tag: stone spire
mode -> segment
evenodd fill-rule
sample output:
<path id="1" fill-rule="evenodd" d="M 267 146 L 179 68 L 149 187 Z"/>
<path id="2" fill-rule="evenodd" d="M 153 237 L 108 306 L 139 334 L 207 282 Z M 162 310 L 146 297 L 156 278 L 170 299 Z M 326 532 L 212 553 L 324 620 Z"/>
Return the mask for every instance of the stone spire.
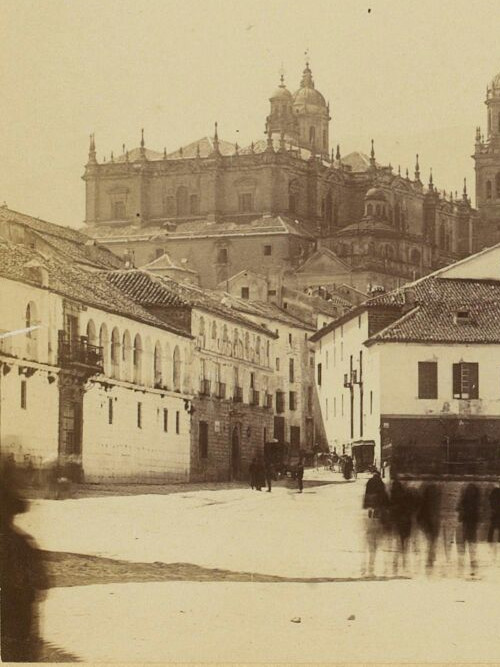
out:
<path id="1" fill-rule="evenodd" d="M 375 140 L 371 139 L 371 144 L 370 161 L 370 165 L 372 168 L 376 168 L 375 152 L 374 145 L 374 141 Z"/>
<path id="2" fill-rule="evenodd" d="M 420 155 L 416 154 L 416 160 L 414 176 L 415 177 L 415 181 L 420 181 L 420 171 L 419 160 L 419 156 Z"/>
<path id="3" fill-rule="evenodd" d="M 95 139 L 95 135 L 91 133 L 90 138 L 89 148 L 88 159 L 88 163 L 91 164 L 95 164 L 97 163 L 96 154 Z"/>
<path id="4" fill-rule="evenodd" d="M 141 131 L 140 153 L 140 155 L 141 159 L 145 160 L 146 158 L 145 142 L 144 137 L 144 128 L 142 128 Z"/>

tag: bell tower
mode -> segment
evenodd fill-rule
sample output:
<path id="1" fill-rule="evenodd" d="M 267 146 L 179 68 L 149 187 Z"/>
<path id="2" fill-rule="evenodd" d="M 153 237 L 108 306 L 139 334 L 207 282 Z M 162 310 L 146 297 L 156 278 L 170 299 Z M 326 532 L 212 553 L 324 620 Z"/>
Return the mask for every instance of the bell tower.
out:
<path id="1" fill-rule="evenodd" d="M 482 232 L 482 244 L 487 245 L 497 243 L 500 239 L 498 232 L 498 225 L 500 225 L 500 73 L 495 76 L 490 85 L 487 86 L 485 103 L 487 108 L 487 134 L 485 138 L 478 126 L 476 130 L 475 150 L 473 156 L 475 162 L 476 184 L 476 205 L 480 213 Z"/>
<path id="2" fill-rule="evenodd" d="M 323 96 L 315 87 L 313 76 L 308 62 L 306 62 L 299 89 L 293 94 L 293 105 L 294 115 L 298 123 L 298 142 L 300 147 L 311 150 L 315 153 L 328 157 L 329 153 L 329 123 L 330 119 L 329 106 Z"/>

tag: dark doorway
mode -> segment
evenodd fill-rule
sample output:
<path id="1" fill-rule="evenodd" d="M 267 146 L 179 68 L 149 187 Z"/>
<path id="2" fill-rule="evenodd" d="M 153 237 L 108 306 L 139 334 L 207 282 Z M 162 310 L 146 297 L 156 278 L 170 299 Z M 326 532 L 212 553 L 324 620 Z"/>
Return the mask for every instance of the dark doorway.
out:
<path id="1" fill-rule="evenodd" d="M 281 416 L 274 416 L 274 437 L 281 443 L 285 443 L 285 418 Z"/>
<path id="2" fill-rule="evenodd" d="M 300 450 L 300 426 L 290 426 L 290 440 L 291 452 L 294 454 L 298 454 Z"/>
<path id="3" fill-rule="evenodd" d="M 238 479 L 240 471 L 240 444 L 239 431 L 237 426 L 235 426 L 232 431 L 231 450 L 231 477 L 233 480 Z"/>

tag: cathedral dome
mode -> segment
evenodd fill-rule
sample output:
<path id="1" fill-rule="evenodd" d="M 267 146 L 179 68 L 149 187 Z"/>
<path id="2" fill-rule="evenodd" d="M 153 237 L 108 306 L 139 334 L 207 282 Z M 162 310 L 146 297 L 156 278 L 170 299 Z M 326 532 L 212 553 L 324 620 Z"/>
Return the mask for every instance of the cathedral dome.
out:
<path id="1" fill-rule="evenodd" d="M 386 196 L 383 190 L 379 188 L 375 187 L 374 187 L 370 189 L 369 189 L 366 194 L 365 196 L 365 200 L 369 200 L 386 201 Z"/>
<path id="2" fill-rule="evenodd" d="M 275 91 L 270 98 L 270 101 L 279 100 L 288 102 L 292 100 L 292 95 L 290 91 L 286 87 L 283 82 Z"/>
<path id="3" fill-rule="evenodd" d="M 305 69 L 304 69 L 300 88 L 293 94 L 293 103 L 296 108 L 303 108 L 307 106 L 308 110 L 313 110 L 312 107 L 317 107 L 318 112 L 326 109 L 326 102 L 322 94 L 315 89 L 311 71 L 308 64 L 307 64 Z"/>

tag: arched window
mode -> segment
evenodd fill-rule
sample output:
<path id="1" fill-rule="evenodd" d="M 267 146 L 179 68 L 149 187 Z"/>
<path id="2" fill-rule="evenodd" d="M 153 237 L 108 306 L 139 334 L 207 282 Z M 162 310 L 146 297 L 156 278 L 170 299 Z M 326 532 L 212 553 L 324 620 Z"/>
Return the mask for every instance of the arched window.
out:
<path id="1" fill-rule="evenodd" d="M 205 321 L 203 317 L 200 317 L 198 324 L 198 345 L 201 347 L 205 347 Z"/>
<path id="2" fill-rule="evenodd" d="M 100 328 L 99 337 L 99 345 L 102 349 L 103 353 L 103 365 L 105 373 L 109 373 L 109 341 L 107 328 L 105 323 L 103 323 Z"/>
<path id="3" fill-rule="evenodd" d="M 162 369 L 162 358 L 161 347 L 158 341 L 155 346 L 154 353 L 154 386 L 157 387 L 162 385 L 163 376 Z"/>
<path id="4" fill-rule="evenodd" d="M 333 218 L 333 214 L 332 197 L 331 193 L 328 193 L 325 199 L 325 219 L 330 229 L 332 229 Z"/>
<path id="5" fill-rule="evenodd" d="M 380 217 L 381 213 L 381 208 L 380 204 L 376 204 L 376 216 L 379 217 Z"/>
<path id="6" fill-rule="evenodd" d="M 256 362 L 260 364 L 261 360 L 260 358 L 261 354 L 261 340 L 259 336 L 257 336 L 256 341 L 256 346 L 255 350 Z"/>
<path id="7" fill-rule="evenodd" d="M 87 340 L 89 345 L 96 346 L 97 342 L 97 337 L 95 325 L 92 319 L 90 319 L 87 324 L 86 333 Z"/>
<path id="8" fill-rule="evenodd" d="M 188 189 L 184 186 L 180 186 L 177 190 L 176 194 L 177 214 L 179 216 L 184 216 L 188 214 Z"/>
<path id="9" fill-rule="evenodd" d="M 372 204 L 368 204 L 367 207 L 367 214 L 368 216 L 372 216 L 373 214 L 373 208 Z"/>
<path id="10" fill-rule="evenodd" d="M 310 126 L 309 131 L 309 143 L 312 147 L 315 143 L 315 128 L 314 126 Z"/>
<path id="11" fill-rule="evenodd" d="M 173 377 L 173 358 L 170 346 L 168 342 L 166 342 L 163 358 L 164 359 L 163 370 L 163 385 L 168 388 L 172 387 L 171 386 L 171 382 Z"/>
<path id="12" fill-rule="evenodd" d="M 142 340 L 140 335 L 137 333 L 134 339 L 133 352 L 133 379 L 134 383 L 139 384 L 142 382 L 142 361 L 143 353 Z"/>
<path id="13" fill-rule="evenodd" d="M 38 329 L 26 332 L 27 348 L 27 357 L 33 359 L 38 359 Z M 31 327 L 37 326 L 38 321 L 37 318 L 37 308 L 35 303 L 31 301 L 27 304 L 25 322 L 27 330 Z"/>
<path id="14" fill-rule="evenodd" d="M 238 352 L 239 334 L 237 329 L 233 329 L 233 355 L 237 357 Z"/>
<path id="15" fill-rule="evenodd" d="M 266 342 L 266 362 L 268 366 L 270 362 L 270 342 L 268 339 Z"/>
<path id="16" fill-rule="evenodd" d="M 491 199 L 492 195 L 492 185 L 490 180 L 486 181 L 486 199 Z"/>
<path id="17" fill-rule="evenodd" d="M 392 259 L 394 256 L 394 251 L 393 247 L 389 244 L 388 243 L 385 247 L 385 254 L 388 259 Z"/>
<path id="18" fill-rule="evenodd" d="M 497 199 L 500 198 L 500 173 L 498 173 L 497 172 L 495 181 L 496 183 L 496 197 Z"/>
<path id="19" fill-rule="evenodd" d="M 176 346 L 173 353 L 173 377 L 172 375 L 173 383 L 173 389 L 176 393 L 181 391 L 181 356 L 180 351 L 178 346 Z"/>
<path id="20" fill-rule="evenodd" d="M 118 329 L 115 327 L 112 332 L 111 339 L 111 373 L 113 378 L 119 378 L 120 360 L 120 335 Z"/>
<path id="21" fill-rule="evenodd" d="M 217 336 L 217 325 L 215 319 L 212 324 L 211 331 L 211 336 L 212 340 L 216 340 Z"/>
<path id="22" fill-rule="evenodd" d="M 222 338 L 223 342 L 228 342 L 228 332 L 227 325 L 224 325 L 223 328 Z"/>
<path id="23" fill-rule="evenodd" d="M 122 342 L 122 371 L 123 379 L 127 381 L 131 381 L 131 352 L 132 354 L 131 338 L 130 334 L 128 330 L 126 330 L 123 335 Z"/>

